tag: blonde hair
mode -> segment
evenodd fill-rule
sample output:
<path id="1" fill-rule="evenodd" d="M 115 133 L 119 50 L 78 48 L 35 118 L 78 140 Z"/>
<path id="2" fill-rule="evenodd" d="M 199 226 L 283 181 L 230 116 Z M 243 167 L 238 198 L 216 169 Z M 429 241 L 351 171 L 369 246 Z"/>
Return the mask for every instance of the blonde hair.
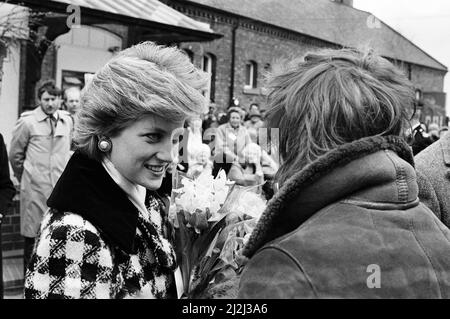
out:
<path id="1" fill-rule="evenodd" d="M 245 162 L 246 161 L 250 159 L 250 155 L 251 153 L 255 153 L 257 158 L 261 161 L 262 151 L 262 149 L 258 144 L 254 143 L 249 143 L 243 148 L 242 153 L 242 158 Z"/>
<path id="2" fill-rule="evenodd" d="M 101 159 L 101 154 L 97 148 L 98 136 L 114 137 L 131 124 L 145 115 L 154 115 L 159 116 L 169 121 L 182 121 L 189 117 L 203 113 L 207 108 L 207 99 L 200 93 L 206 87 L 208 80 L 208 75 L 194 67 L 187 56 L 177 48 L 160 46 L 150 42 L 145 42 L 122 51 L 97 72 L 83 91 L 80 111 L 77 116 L 74 138 L 76 148 L 92 158 Z"/>
<path id="3" fill-rule="evenodd" d="M 411 84 L 404 74 L 385 59 L 376 55 L 370 50 L 363 52 L 349 49 L 335 50 L 330 49 L 308 54 L 302 59 L 297 59 L 276 67 L 269 81 L 268 111 L 267 116 L 269 127 L 279 128 L 279 151 L 283 162 L 277 175 L 278 182 L 282 183 L 296 172 L 322 155 L 340 145 L 365 137 L 380 135 L 399 135 L 406 126 L 408 109 L 413 106 L 414 92 Z"/>

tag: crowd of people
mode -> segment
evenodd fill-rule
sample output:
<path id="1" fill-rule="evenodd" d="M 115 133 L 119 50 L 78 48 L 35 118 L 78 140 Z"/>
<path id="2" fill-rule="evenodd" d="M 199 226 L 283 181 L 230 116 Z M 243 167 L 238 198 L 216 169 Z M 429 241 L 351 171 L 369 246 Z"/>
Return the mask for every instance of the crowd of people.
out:
<path id="1" fill-rule="evenodd" d="M 265 198 L 270 199 L 273 194 L 273 187 L 272 182 L 278 168 L 278 164 L 276 148 L 268 145 L 267 136 L 269 131 L 262 117 L 258 104 L 253 104 L 247 109 L 235 106 L 229 107 L 224 115 L 216 114 L 214 107 L 210 107 L 208 113 L 202 116 L 193 117 L 187 121 L 183 142 L 184 150 L 180 151 L 178 170 L 186 173 L 188 177 L 193 178 L 198 177 L 204 170 L 216 177 L 221 168 L 225 171 L 229 180 L 243 186 L 255 186 L 255 190 L 260 192 Z"/>
<path id="2" fill-rule="evenodd" d="M 407 130 L 407 134 L 406 138 L 412 148 L 414 156 L 422 151 L 441 138 L 448 131 L 448 127 L 444 126 L 440 127 L 437 123 L 423 123 L 418 120 L 416 115 L 411 121 L 411 129 Z"/>
<path id="3" fill-rule="evenodd" d="M 21 233 L 25 238 L 25 298 L 176 298 L 179 269 L 176 258 L 172 226 L 167 217 L 170 174 L 177 170 L 194 179 L 203 173 L 215 175 L 222 169 L 238 185 L 251 186 L 269 201 L 245 248 L 244 254 L 248 261 L 238 281 L 237 298 L 450 298 L 450 189 L 447 169 L 450 164 L 450 135 L 432 125 L 427 127 L 411 122 L 410 110 L 414 102 L 413 86 L 403 73 L 386 60 L 373 53 L 347 49 L 318 51 L 274 67 L 268 86 L 270 93 L 262 110 L 257 103 L 244 108 L 234 105 L 223 110 L 208 104 L 202 92 L 208 81 L 208 75 L 195 67 L 180 50 L 145 42 L 122 51 L 97 72 L 83 90 L 72 88 L 62 91 L 49 81 L 38 89 L 39 104 L 34 110 L 23 113 L 15 126 L 8 156 L 0 135 L 0 214 L 4 212 L 15 191 L 10 180 L 8 158 L 15 176 L 20 182 Z M 369 285 L 367 269 L 375 264 L 382 273 L 382 282 Z"/>

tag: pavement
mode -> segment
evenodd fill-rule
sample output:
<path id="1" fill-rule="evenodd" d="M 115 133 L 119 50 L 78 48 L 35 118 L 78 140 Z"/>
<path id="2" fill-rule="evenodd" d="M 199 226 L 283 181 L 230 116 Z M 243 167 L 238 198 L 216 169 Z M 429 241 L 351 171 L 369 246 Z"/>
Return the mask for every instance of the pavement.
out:
<path id="1" fill-rule="evenodd" d="M 23 299 L 23 282 L 24 278 L 23 269 L 23 250 L 17 250 L 11 251 L 3 252 L 3 270 L 4 292 L 4 299 Z"/>

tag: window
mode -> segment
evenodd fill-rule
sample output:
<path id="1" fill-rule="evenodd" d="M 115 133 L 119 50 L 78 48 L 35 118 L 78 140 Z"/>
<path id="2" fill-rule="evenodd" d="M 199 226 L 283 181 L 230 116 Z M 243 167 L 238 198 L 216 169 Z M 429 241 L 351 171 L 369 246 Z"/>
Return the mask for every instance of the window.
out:
<path id="1" fill-rule="evenodd" d="M 416 89 L 415 94 L 416 101 L 418 101 L 422 99 L 422 91 L 420 89 Z"/>
<path id="2" fill-rule="evenodd" d="M 64 90 L 69 87 L 76 86 L 80 88 L 81 89 L 84 87 L 85 83 L 85 72 L 72 71 L 66 70 L 62 70 L 62 77 L 61 75 L 62 81 L 62 83 L 61 87 L 63 91 Z"/>
<path id="3" fill-rule="evenodd" d="M 257 86 L 257 63 L 254 61 L 248 61 L 245 66 L 245 88 L 256 88 Z"/>
<path id="4" fill-rule="evenodd" d="M 420 107 L 424 106 L 423 95 L 422 91 L 420 89 L 416 89 L 415 94 L 415 103 L 416 107 Z"/>
<path id="5" fill-rule="evenodd" d="M 208 53 L 203 56 L 202 67 L 203 70 L 211 75 L 209 83 L 208 88 L 204 93 L 205 96 L 209 98 L 211 102 L 215 102 L 215 87 L 216 65 L 216 59 L 214 55 L 210 53 Z"/>

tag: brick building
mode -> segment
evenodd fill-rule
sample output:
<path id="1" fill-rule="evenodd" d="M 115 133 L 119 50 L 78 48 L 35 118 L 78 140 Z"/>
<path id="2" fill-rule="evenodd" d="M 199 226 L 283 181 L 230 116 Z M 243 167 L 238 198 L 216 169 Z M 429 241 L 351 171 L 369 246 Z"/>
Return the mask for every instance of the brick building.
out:
<path id="1" fill-rule="evenodd" d="M 347 47 L 371 47 L 403 69 L 415 86 L 424 115 L 423 120 L 445 124 L 445 102 L 446 96 L 443 90 L 444 78 L 447 72 L 447 68 L 389 26 L 380 21 L 370 13 L 355 9 L 351 0 L 274 0 L 268 1 L 246 0 L 164 0 L 161 1 L 195 20 L 208 23 L 215 32 L 224 36 L 209 42 L 184 42 L 179 45 L 188 52 L 196 65 L 212 72 L 211 100 L 224 109 L 233 103 L 233 98 L 238 99 L 241 106 L 247 107 L 251 102 L 257 102 L 264 108 L 264 74 L 278 59 L 301 55 L 308 51 L 326 47 L 336 48 Z"/>

